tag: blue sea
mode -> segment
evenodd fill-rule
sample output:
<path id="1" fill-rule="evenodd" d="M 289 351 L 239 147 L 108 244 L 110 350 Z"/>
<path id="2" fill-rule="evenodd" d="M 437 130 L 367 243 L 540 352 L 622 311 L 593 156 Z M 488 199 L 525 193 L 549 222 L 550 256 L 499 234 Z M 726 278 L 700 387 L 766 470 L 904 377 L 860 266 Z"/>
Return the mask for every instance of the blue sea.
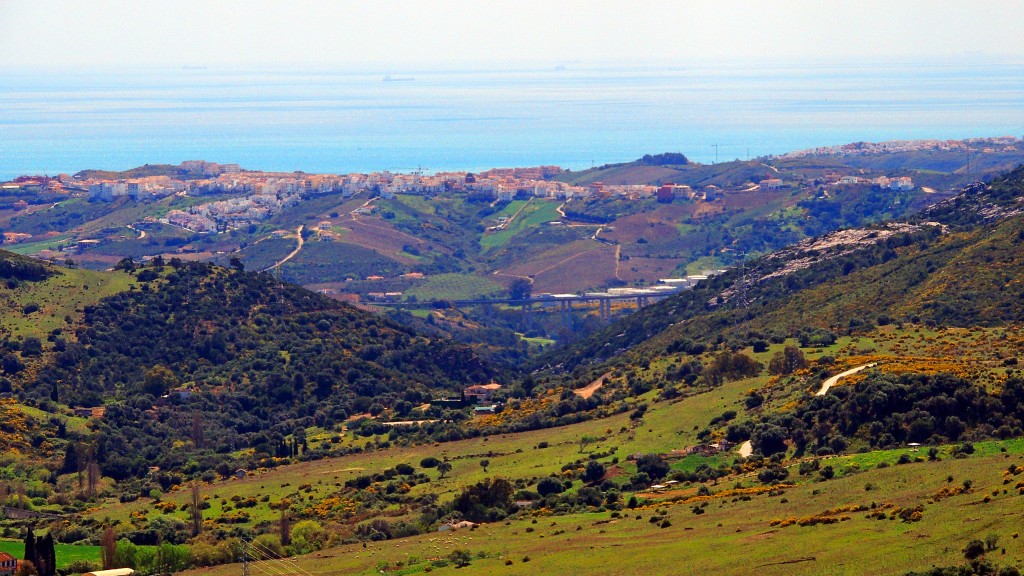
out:
<path id="1" fill-rule="evenodd" d="M 646 153 L 678 151 L 700 162 L 722 161 L 850 142 L 924 138 L 950 139 L 1024 134 L 1024 66 L 1020 63 L 904 64 L 635 67 L 591 68 L 568 66 L 546 69 L 494 70 L 375 70 L 371 71 L 190 69 L 116 71 L 6 72 L 0 75 L 0 180 L 23 174 L 72 173 L 85 168 L 125 169 L 147 163 L 174 163 L 194 159 L 240 164 L 248 169 L 319 172 L 442 170 L 554 164 L 573 169 L 635 159 Z"/>

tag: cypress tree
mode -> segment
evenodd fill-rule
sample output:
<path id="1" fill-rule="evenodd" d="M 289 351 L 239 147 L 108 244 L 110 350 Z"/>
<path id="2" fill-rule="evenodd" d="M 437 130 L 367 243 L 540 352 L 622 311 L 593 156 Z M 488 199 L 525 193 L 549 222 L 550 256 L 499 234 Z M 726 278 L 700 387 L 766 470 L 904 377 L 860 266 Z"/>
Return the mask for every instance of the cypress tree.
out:
<path id="1" fill-rule="evenodd" d="M 41 537 L 35 544 L 35 558 L 33 562 L 35 564 L 40 576 L 54 576 L 55 572 L 55 552 L 52 534 L 48 532 L 45 536 Z"/>
<path id="2" fill-rule="evenodd" d="M 33 529 L 33 526 L 29 525 L 25 539 L 25 545 L 24 560 L 31 562 L 34 565 L 38 566 L 37 561 L 37 556 L 36 541 Z"/>

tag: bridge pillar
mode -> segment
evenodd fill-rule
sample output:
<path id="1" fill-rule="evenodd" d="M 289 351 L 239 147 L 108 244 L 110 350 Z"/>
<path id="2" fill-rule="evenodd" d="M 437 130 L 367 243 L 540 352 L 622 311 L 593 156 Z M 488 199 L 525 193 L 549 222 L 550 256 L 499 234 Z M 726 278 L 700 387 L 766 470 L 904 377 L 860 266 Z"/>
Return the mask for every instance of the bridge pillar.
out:
<path id="1" fill-rule="evenodd" d="M 533 323 L 532 312 L 533 311 L 532 302 L 524 301 L 521 308 L 523 316 L 523 329 L 526 330 L 532 328 Z"/>

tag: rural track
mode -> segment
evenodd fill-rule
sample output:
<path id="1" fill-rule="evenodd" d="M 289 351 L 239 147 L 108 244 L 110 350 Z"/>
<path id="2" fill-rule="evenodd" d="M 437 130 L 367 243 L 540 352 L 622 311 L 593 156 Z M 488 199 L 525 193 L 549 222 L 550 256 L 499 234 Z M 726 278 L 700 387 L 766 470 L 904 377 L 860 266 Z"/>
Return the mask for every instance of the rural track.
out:
<path id="1" fill-rule="evenodd" d="M 816 394 L 816 396 L 822 396 L 826 394 L 829 389 L 833 386 L 841 379 L 854 374 L 863 370 L 877 365 L 879 363 L 875 362 L 853 368 L 831 377 L 824 381 L 820 389 Z"/>
<path id="2" fill-rule="evenodd" d="M 304 240 L 302 236 L 302 233 L 304 229 L 304 225 L 299 225 L 296 231 L 298 242 L 298 246 L 291 252 L 282 259 L 273 265 L 261 271 L 268 271 L 279 267 L 297 255 L 301 250 L 304 244 Z"/>

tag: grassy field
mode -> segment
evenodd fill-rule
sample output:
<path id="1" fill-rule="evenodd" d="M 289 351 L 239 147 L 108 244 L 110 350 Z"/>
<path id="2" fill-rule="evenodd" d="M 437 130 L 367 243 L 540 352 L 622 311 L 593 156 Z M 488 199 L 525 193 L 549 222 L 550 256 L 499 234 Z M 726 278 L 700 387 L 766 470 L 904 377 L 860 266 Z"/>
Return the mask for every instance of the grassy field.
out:
<path id="1" fill-rule="evenodd" d="M 34 254 L 41 251 L 55 249 L 70 237 L 69 235 L 60 235 L 42 241 L 21 243 L 22 244 L 5 245 L 4 249 L 17 254 L 26 255 Z"/>
<path id="2" fill-rule="evenodd" d="M 435 561 L 460 548 L 473 554 L 471 571 L 482 573 L 535 574 L 539 573 L 660 574 L 897 574 L 963 562 L 962 549 L 969 539 L 995 537 L 999 545 L 988 556 L 1000 565 L 1024 563 L 1024 546 L 1018 534 L 1024 497 L 1024 476 L 1008 473 L 1009 465 L 1024 465 L 1024 439 L 975 442 L 975 454 L 966 458 L 954 458 L 952 446 L 938 446 L 938 460 L 929 460 L 927 447 L 869 451 L 819 459 L 818 466 L 835 471 L 831 480 L 818 473 L 799 474 L 801 459 L 784 461 L 788 476 L 782 486 L 766 487 L 747 469 L 708 484 L 710 495 L 698 496 L 699 485 L 685 482 L 668 491 L 636 493 L 641 505 L 635 510 L 597 510 L 556 515 L 547 510 L 525 510 L 516 517 L 468 531 L 433 533 L 383 542 L 343 546 L 296 558 L 298 567 L 313 574 L 368 574 L 462 573 Z M 783 381 L 767 375 L 731 382 L 674 401 L 659 401 L 657 388 L 636 399 L 650 406 L 641 420 L 631 420 L 628 412 L 564 427 L 417 446 L 402 446 L 252 472 L 247 477 L 203 484 L 201 493 L 210 506 L 203 513 L 208 523 L 239 511 L 237 500 L 256 498 L 243 529 L 277 521 L 280 513 L 271 507 L 289 498 L 332 531 L 330 509 L 316 504 L 338 498 L 340 485 L 358 476 L 376 474 L 405 462 L 416 468 L 427 455 L 449 460 L 454 469 L 442 480 L 435 470 L 423 470 L 432 480 L 411 487 L 411 497 L 434 495 L 445 504 L 468 486 L 489 477 L 504 477 L 534 485 L 539 479 L 585 463 L 592 453 L 609 468 L 609 480 L 621 486 L 637 469 L 626 457 L 639 453 L 666 453 L 699 443 L 698 435 L 712 419 L 732 409 L 740 422 L 751 417 L 742 404 L 750 389 L 772 390 L 766 405 L 782 411 L 790 401 L 814 392 L 824 375 L 816 371 Z M 1014 329 L 935 329 L 909 324 L 885 325 L 862 337 L 841 337 L 831 346 L 803 350 L 809 360 L 833 356 L 832 373 L 882 356 L 885 362 L 879 369 L 899 371 L 924 366 L 967 366 L 977 380 L 1000 377 L 997 362 L 1023 347 Z M 160 511 L 148 497 L 129 503 L 107 503 L 91 512 L 93 518 L 127 527 L 132 517 L 153 519 L 166 514 L 185 521 L 188 490 L 167 493 L 161 500 L 175 504 L 171 512 Z M 678 356 L 653 359 L 647 367 L 623 367 L 596 394 L 615 394 L 629 375 L 656 382 Z M 356 447 L 387 440 L 386 436 L 363 438 L 337 428 L 308 430 L 311 442 Z M 735 453 L 674 459 L 672 469 L 691 472 L 703 466 L 742 464 Z M 386 512 L 387 521 L 416 520 L 415 512 L 393 508 Z M 788 340 L 751 355 L 763 362 L 792 342 Z M 238 565 L 190 572 L 217 576 L 238 573 Z M 598 439 L 584 449 L 580 441 L 587 435 Z M 517 407 L 498 417 L 515 417 Z M 486 472 L 479 463 L 484 457 L 490 461 Z M 621 501 L 635 494 L 626 488 Z M 583 487 L 578 479 L 571 490 Z"/>
<path id="3" fill-rule="evenodd" d="M 817 473 L 799 475 L 800 460 L 786 460 L 787 482 L 776 488 L 764 487 L 751 472 L 744 471 L 709 484 L 710 496 L 697 497 L 699 485 L 684 483 L 667 492 L 640 492 L 638 509 L 553 515 L 547 510 L 524 511 L 517 517 L 469 531 L 434 533 L 384 542 L 344 546 L 297 558 L 297 566 L 311 573 L 381 574 L 454 573 L 455 567 L 430 563 L 460 548 L 474 554 L 471 570 L 481 573 L 535 574 L 539 573 L 650 574 L 712 573 L 719 574 L 893 574 L 962 562 L 961 548 L 971 539 L 993 535 L 999 542 L 990 559 L 1002 564 L 1024 563 L 1024 546 L 1017 534 L 1024 494 L 1017 485 L 1024 477 L 1007 473 L 1010 464 L 1024 465 L 1024 439 L 977 442 L 971 458 L 953 458 L 951 446 L 940 446 L 937 461 L 928 461 L 927 449 L 910 447 L 820 458 L 819 466 L 833 468 L 836 477 L 827 479 Z M 698 443 L 697 435 L 713 418 L 729 410 L 738 411 L 738 421 L 749 417 L 741 403 L 749 390 L 782 386 L 766 375 L 733 382 L 675 401 L 656 401 L 657 389 L 638 398 L 650 406 L 642 420 L 632 421 L 627 413 L 556 428 L 411 447 L 397 447 L 253 472 L 245 478 L 220 481 L 202 486 L 207 522 L 234 511 L 234 500 L 256 497 L 247 526 L 275 521 L 279 514 L 270 506 L 285 499 L 313 504 L 333 497 L 345 481 L 406 463 L 418 468 L 421 458 L 432 456 L 449 460 L 454 470 L 444 479 L 427 469 L 431 482 L 412 487 L 411 496 L 434 494 L 444 504 L 468 486 L 491 476 L 525 480 L 531 484 L 597 452 L 619 485 L 636 471 L 626 457 L 634 453 L 667 452 Z M 886 326 L 863 338 L 841 338 L 832 346 L 806 351 L 810 359 L 832 354 L 842 366 L 862 361 L 864 354 L 898 353 L 913 337 L 917 352 L 986 346 L 991 339 L 1019 345 L 999 330 L 926 330 L 910 325 L 899 328 Z M 163 514 L 148 498 L 127 504 L 108 503 L 91 514 L 95 518 L 127 523 L 132 514 L 152 519 Z M 737 462 L 735 453 L 675 459 L 672 468 L 685 471 Z M 809 392 L 819 383 L 810 375 L 786 385 L 771 403 L 776 406 Z M 368 440 L 341 430 L 309 430 L 314 441 L 365 446 Z M 163 496 L 178 508 L 168 514 L 184 520 L 188 492 L 182 489 Z M 657 378 L 674 358 L 661 358 L 638 370 L 640 378 Z M 623 385 L 623 376 L 612 376 L 597 394 L 610 394 Z M 218 576 L 237 573 L 237 565 L 191 572 Z M 790 341 L 754 355 L 764 362 Z M 585 435 L 599 439 L 582 451 L 580 441 Z M 388 520 L 415 518 L 396 509 Z M 950 495 L 949 489 L 965 486 L 967 480 L 971 489 Z M 490 461 L 486 473 L 478 463 L 483 457 Z M 624 502 L 633 493 L 626 489 L 621 496 Z"/>
<path id="4" fill-rule="evenodd" d="M 0 293 L 0 306 L 4 311 L 0 316 L 0 330 L 8 331 L 15 336 L 34 336 L 42 339 L 53 330 L 59 328 L 66 331 L 69 327 L 64 317 L 69 317 L 74 321 L 81 318 L 81 311 L 84 306 L 96 302 L 105 297 L 127 290 L 135 282 L 129 275 L 121 273 L 102 273 L 81 269 L 61 269 L 61 273 L 39 282 L 22 282 L 17 289 L 3 289 Z M 38 311 L 29 313 L 23 312 L 28 304 L 38 304 Z"/>
<path id="5" fill-rule="evenodd" d="M 339 547 L 295 559 L 299 568 L 310 573 L 380 574 L 425 572 L 429 561 L 461 548 L 473 554 L 472 573 L 531 574 L 641 574 L 664 575 L 709 573 L 781 575 L 802 574 L 899 575 L 909 570 L 962 563 L 961 549 L 968 540 L 994 535 L 998 541 L 989 558 L 1000 564 L 1020 564 L 1024 559 L 1024 542 L 1015 536 L 1020 528 L 1018 511 L 1024 498 L 1003 484 L 1008 463 L 1022 464 L 1020 444 L 993 444 L 996 453 L 960 460 L 945 457 L 939 461 L 875 467 L 826 481 L 802 477 L 793 485 L 765 492 L 745 494 L 732 483 L 710 486 L 712 495 L 699 502 L 685 500 L 695 494 L 695 487 L 650 499 L 634 510 L 552 516 L 542 511 L 526 514 L 522 519 L 486 525 L 473 530 L 428 534 L 400 540 Z M 835 518 L 831 524 L 780 525 L 780 519 Z M 903 522 L 895 509 L 923 507 L 919 521 Z M 966 480 L 973 482 L 969 492 L 941 498 L 941 489 L 961 485 Z M 224 575 L 236 573 L 238 566 L 224 566 L 190 573 Z M 450 566 L 430 569 L 435 574 L 461 573 Z M 895 458 L 898 450 L 871 456 L 877 460 Z M 700 514 L 694 513 L 695 506 L 705 504 Z"/>
<path id="6" fill-rule="evenodd" d="M 480 239 L 480 246 L 486 252 L 503 246 L 516 235 L 533 228 L 554 221 L 559 220 L 560 216 L 557 212 L 558 203 L 553 201 L 532 200 L 527 203 L 520 201 L 514 201 L 492 217 L 496 218 L 502 216 L 511 218 L 518 210 L 523 209 L 504 229 L 483 235 Z"/>
<path id="7" fill-rule="evenodd" d="M 70 564 L 77 561 L 84 561 L 92 563 L 99 566 L 100 560 L 100 546 L 58 544 L 54 545 L 56 559 L 58 569 L 67 567 Z M 24 542 L 20 540 L 0 540 L 0 552 L 6 552 L 20 559 L 24 557 Z"/>
<path id="8" fill-rule="evenodd" d="M 404 292 L 406 297 L 414 296 L 420 300 L 447 299 L 467 299 L 485 296 L 493 296 L 502 293 L 504 288 L 490 279 L 468 274 L 449 273 L 430 276 L 423 282 Z"/>

